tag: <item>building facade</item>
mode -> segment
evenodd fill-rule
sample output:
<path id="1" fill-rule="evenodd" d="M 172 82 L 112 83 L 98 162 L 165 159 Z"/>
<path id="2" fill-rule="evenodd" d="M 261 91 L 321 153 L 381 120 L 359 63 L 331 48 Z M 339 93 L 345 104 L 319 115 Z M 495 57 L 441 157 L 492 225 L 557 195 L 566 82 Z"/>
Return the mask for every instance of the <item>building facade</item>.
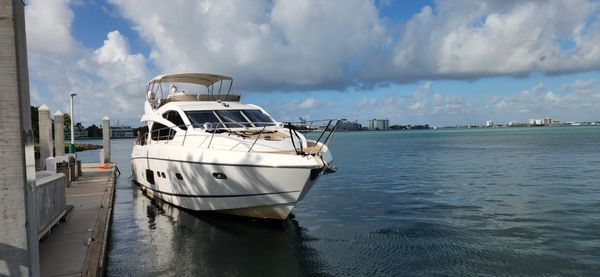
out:
<path id="1" fill-rule="evenodd" d="M 121 126 L 118 125 L 114 126 L 110 126 L 110 137 L 113 138 L 132 138 L 136 135 L 134 135 L 134 129 L 129 126 Z"/>
<path id="2" fill-rule="evenodd" d="M 389 120 L 387 119 L 371 119 L 373 120 L 368 120 L 368 129 L 373 130 L 389 130 Z"/>

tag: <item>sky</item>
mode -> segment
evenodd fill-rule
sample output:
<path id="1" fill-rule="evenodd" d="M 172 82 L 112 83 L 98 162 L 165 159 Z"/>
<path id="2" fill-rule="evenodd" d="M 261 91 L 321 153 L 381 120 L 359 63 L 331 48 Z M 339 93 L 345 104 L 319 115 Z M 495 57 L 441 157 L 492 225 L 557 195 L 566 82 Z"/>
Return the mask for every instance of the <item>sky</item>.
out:
<path id="1" fill-rule="evenodd" d="M 100 123 L 103 116 L 109 116 L 114 124 L 140 126 L 146 83 L 156 75 L 183 72 L 206 72 L 232 76 L 234 80 L 234 92 L 241 94 L 243 102 L 260 105 L 279 121 L 298 121 L 298 117 L 317 119 L 343 118 L 366 125 L 368 119 L 389 119 L 391 124 L 427 124 L 434 126 L 481 124 L 488 120 L 501 123 L 548 117 L 562 121 L 581 121 L 600 120 L 600 0 L 494 0 L 484 1 L 437 0 L 302 0 L 230 0 L 210 1 L 188 0 L 25 0 L 31 104 L 37 106 L 45 104 L 55 111 L 69 112 L 69 92 L 75 92 L 75 120 L 87 126 Z"/>

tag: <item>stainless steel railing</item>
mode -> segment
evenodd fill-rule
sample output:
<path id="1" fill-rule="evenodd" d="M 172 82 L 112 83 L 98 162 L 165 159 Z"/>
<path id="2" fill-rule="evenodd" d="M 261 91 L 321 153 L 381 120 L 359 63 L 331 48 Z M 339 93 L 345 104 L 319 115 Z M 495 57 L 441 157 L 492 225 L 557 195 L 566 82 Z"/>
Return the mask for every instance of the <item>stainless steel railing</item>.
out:
<path id="1" fill-rule="evenodd" d="M 319 120 L 327 123 L 308 128 L 304 125 L 288 122 L 284 124 L 275 122 L 219 122 L 205 123 L 201 126 L 198 124 L 191 124 L 153 129 L 136 139 L 135 144 L 140 145 L 158 143 L 164 143 L 168 144 L 175 143 L 176 133 L 183 130 L 182 140 L 176 142 L 183 146 L 188 138 L 195 135 L 189 133 L 189 129 L 203 130 L 211 135 L 207 139 L 205 135 L 201 135 L 206 138 L 200 145 L 202 145 L 208 139 L 207 149 L 211 147 L 215 134 L 227 133 L 229 135 L 235 135 L 250 138 L 255 136 L 247 152 L 251 152 L 261 137 L 265 137 L 265 133 L 273 133 L 278 131 L 282 131 L 281 128 L 286 129 L 289 134 L 290 141 L 297 155 L 319 155 L 324 146 L 328 144 L 339 125 L 345 119 L 330 119 L 326 120 Z M 298 132 L 320 132 L 317 141 L 309 140 L 303 141 Z M 315 146 L 320 146 L 318 151 L 305 151 L 302 143 L 309 141 Z M 319 121 L 311 121 L 312 124 Z M 241 127 L 230 127 L 237 125 Z M 237 143 L 231 150 L 237 146 Z"/>

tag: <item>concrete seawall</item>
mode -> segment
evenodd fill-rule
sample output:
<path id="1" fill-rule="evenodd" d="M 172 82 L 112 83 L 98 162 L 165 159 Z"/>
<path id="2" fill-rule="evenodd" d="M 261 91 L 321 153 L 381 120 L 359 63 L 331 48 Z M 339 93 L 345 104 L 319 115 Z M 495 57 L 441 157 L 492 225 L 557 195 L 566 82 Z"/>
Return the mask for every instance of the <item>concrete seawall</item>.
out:
<path id="1" fill-rule="evenodd" d="M 40 270 L 42 276 L 102 276 L 104 272 L 109 232 L 111 220 L 116 178 L 114 166 L 108 169 L 100 169 L 97 164 L 82 164 L 83 176 L 73 182 L 67 190 L 67 205 L 72 205 L 73 209 L 67 217 L 67 220 L 55 226 L 47 236 L 40 241 Z"/>

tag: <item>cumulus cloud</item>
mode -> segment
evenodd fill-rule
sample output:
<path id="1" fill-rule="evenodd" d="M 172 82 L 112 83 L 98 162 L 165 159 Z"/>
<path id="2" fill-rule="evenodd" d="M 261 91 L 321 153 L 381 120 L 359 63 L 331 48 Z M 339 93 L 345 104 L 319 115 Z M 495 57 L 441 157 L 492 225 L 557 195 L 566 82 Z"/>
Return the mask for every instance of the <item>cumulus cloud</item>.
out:
<path id="1" fill-rule="evenodd" d="M 77 97 L 90 120 L 101 116 L 101 110 L 117 117 L 140 113 L 143 87 L 149 78 L 150 71 L 163 73 L 188 71 L 221 73 L 234 76 L 237 90 L 272 91 L 324 90 L 337 91 L 368 90 L 394 84 L 421 82 L 418 88 L 406 94 L 400 92 L 382 96 L 366 95 L 353 104 L 354 112 L 381 117 L 407 118 L 412 116 L 457 118 L 477 112 L 484 113 L 479 106 L 499 111 L 527 114 L 568 105 L 585 109 L 589 103 L 596 103 L 598 90 L 594 80 L 579 80 L 552 91 L 542 86 L 521 91 L 515 95 L 470 101 L 432 89 L 432 83 L 426 80 L 451 79 L 473 80 L 486 77 L 507 76 L 523 77 L 535 73 L 551 75 L 600 69 L 600 3 L 588 0 L 514 1 L 436 1 L 434 6 L 426 6 L 405 22 L 393 22 L 394 18 L 383 18 L 379 11 L 395 6 L 385 1 L 358 0 L 306 1 L 261 0 L 249 2 L 241 0 L 165 1 L 108 0 L 135 30 L 149 49 L 147 57 L 132 50 L 127 38 L 117 31 L 109 32 L 103 44 L 92 48 L 85 48 L 71 33 L 74 16 L 69 0 L 31 0 L 26 7 L 28 45 L 34 100 L 39 102 L 44 94 L 46 101 L 64 111 L 68 106 L 68 91 L 80 92 Z M 298 109 L 306 113 L 319 111 L 319 107 L 334 107 L 335 103 L 323 101 L 309 96 L 304 99 L 291 101 L 281 107 L 281 114 Z M 526 99 L 534 99 L 541 104 L 523 103 Z"/>
<path id="2" fill-rule="evenodd" d="M 346 86 L 353 79 L 352 68 L 369 58 L 365 54 L 384 37 L 384 29 L 380 22 L 378 11 L 371 1 L 354 0 L 348 1 L 234 1 L 181 1 L 173 3 L 156 0 L 141 4 L 136 1 L 111 0 L 120 10 L 125 18 L 129 19 L 144 39 L 152 45 L 152 59 L 164 72 L 181 71 L 206 71 L 234 75 L 239 85 L 245 88 L 259 89 L 321 88 Z"/>
<path id="3" fill-rule="evenodd" d="M 556 120 L 566 121 L 573 120 L 596 120 L 600 114 L 597 109 L 600 105 L 600 88 L 593 82 L 578 80 L 571 83 L 559 85 L 556 90 L 548 87 L 543 83 L 538 83 L 530 88 L 517 91 L 507 91 L 505 96 L 479 96 L 475 95 L 467 99 L 457 95 L 450 95 L 446 90 L 436 90 L 433 82 L 426 82 L 419 85 L 412 91 L 404 91 L 400 86 L 395 93 L 383 96 L 364 97 L 355 101 L 352 110 L 342 106 L 341 111 L 354 110 L 359 111 L 364 118 L 385 118 L 390 119 L 391 123 L 404 124 L 430 124 L 436 126 L 444 125 L 481 124 L 486 120 L 490 120 L 500 123 L 516 120 L 525 122 L 530 118 L 536 118 L 551 117 Z"/>
<path id="4" fill-rule="evenodd" d="M 577 81 L 573 83 L 564 85 L 560 91 L 556 91 L 546 88 L 544 84 L 540 83 L 529 89 L 523 90 L 517 94 L 513 95 L 500 97 L 496 96 L 490 98 L 488 104 L 482 107 L 483 109 L 497 114 L 510 115 L 514 117 L 529 118 L 538 118 L 550 116 L 556 119 L 569 120 L 573 120 L 578 118 L 591 120 L 598 116 L 597 107 L 600 106 L 600 89 L 589 86 L 586 89 L 576 86 L 582 83 Z"/>
<path id="5" fill-rule="evenodd" d="M 448 123 L 453 120 L 460 119 L 463 115 L 471 112 L 471 104 L 464 101 L 462 97 L 458 96 L 446 96 L 441 92 L 433 91 L 433 82 L 424 82 L 415 88 L 410 94 L 403 91 L 397 91 L 396 93 L 384 96 L 372 97 L 365 97 L 360 99 L 354 103 L 355 108 L 370 118 L 386 118 L 391 119 L 396 122 L 413 123 L 427 123 L 426 120 L 433 120 L 433 122 L 439 122 Z"/>
<path id="6" fill-rule="evenodd" d="M 54 0 L 50 1 L 28 1 L 25 11 L 27 24 L 26 25 L 28 48 L 37 52 L 41 52 L 62 55 L 68 55 L 77 50 L 78 44 L 71 34 L 71 26 L 74 15 L 71 9 L 69 8 L 70 0 Z"/>
<path id="7" fill-rule="evenodd" d="M 141 113 L 144 94 L 144 84 L 149 80 L 146 59 L 143 55 L 131 53 L 128 40 L 117 31 L 109 32 L 103 45 L 96 49 L 85 48 L 72 36 L 70 29 L 73 18 L 70 1 L 49 1 L 35 0 L 28 3 L 25 8 L 26 13 L 29 65 L 32 82 L 32 104 L 37 105 L 46 104 L 54 111 L 69 112 L 69 92 L 76 92 L 75 103 L 75 120 L 83 122 L 87 125 L 98 122 L 105 114 L 117 119 L 132 119 Z"/>
<path id="8" fill-rule="evenodd" d="M 141 54 L 131 54 L 129 44 L 126 38 L 121 35 L 118 31 L 113 31 L 108 33 L 107 38 L 104 42 L 103 46 L 93 51 L 93 55 L 82 58 L 78 62 L 79 67 L 91 74 L 95 74 L 102 78 L 108 86 L 113 88 L 135 82 L 143 83 L 148 81 L 148 76 L 145 56 Z M 127 91 L 119 93 L 129 93 Z"/>
<path id="9" fill-rule="evenodd" d="M 600 34 L 600 27 L 597 15 L 599 7 L 597 3 L 584 0 L 564 1 L 438 1 L 436 9 L 426 6 L 407 23 L 402 38 L 394 50 L 393 59 L 395 72 L 408 74 L 408 79 L 431 78 L 479 78 L 489 76 L 525 76 L 537 71 L 550 74 L 596 69 L 600 68 L 599 42 Z M 561 45 L 561 41 L 572 43 L 572 48 Z"/>
<path id="10" fill-rule="evenodd" d="M 563 85 L 563 90 L 570 90 L 568 89 L 575 90 L 587 90 L 592 88 L 596 85 L 597 81 L 598 80 L 594 80 L 586 79 L 588 80 L 581 79 L 577 79 L 575 82 Z"/>
<path id="11" fill-rule="evenodd" d="M 292 100 L 284 104 L 279 108 L 274 108 L 274 114 L 278 116 L 280 120 L 287 121 L 296 121 L 295 116 L 299 116 L 307 120 L 313 120 L 329 118 L 336 118 L 330 113 L 336 105 L 333 101 L 320 100 L 316 98 L 312 97 L 308 97 L 308 98 Z M 311 115 L 318 115 L 323 117 L 316 118 Z"/>
<path id="12" fill-rule="evenodd" d="M 427 79 L 474 79 L 491 76 L 526 76 L 534 72 L 557 74 L 600 69 L 600 36 L 599 3 L 587 0 L 516 1 L 437 1 L 434 7 L 426 6 L 404 24 L 396 25 L 381 17 L 378 9 L 390 8 L 368 0 L 336 1 L 209 1 L 181 1 L 173 3 L 156 0 L 149 2 L 110 0 L 152 47 L 151 59 L 164 71 L 208 71 L 234 75 L 243 88 L 268 90 L 305 89 L 343 89 L 350 86 L 372 86 L 384 82 L 404 83 Z"/>
<path id="13" fill-rule="evenodd" d="M 303 101 L 297 102 L 295 106 L 300 109 L 313 109 L 319 106 L 317 105 L 319 104 L 315 98 L 313 98 L 311 97 L 304 100 Z"/>

